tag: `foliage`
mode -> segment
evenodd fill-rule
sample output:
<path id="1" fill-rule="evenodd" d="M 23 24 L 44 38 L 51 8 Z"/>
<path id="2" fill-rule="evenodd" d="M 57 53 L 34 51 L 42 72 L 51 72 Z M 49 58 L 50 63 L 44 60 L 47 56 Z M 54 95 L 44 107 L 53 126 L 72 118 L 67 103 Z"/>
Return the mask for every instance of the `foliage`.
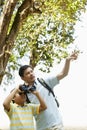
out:
<path id="1" fill-rule="evenodd" d="M 14 70 L 18 68 L 21 64 L 20 59 L 21 59 L 26 56 L 27 53 L 29 59 L 29 63 L 33 66 L 33 68 L 38 65 L 43 65 L 43 69 L 42 67 L 41 70 L 50 72 L 50 67 L 52 67 L 54 61 L 56 58 L 58 63 L 62 60 L 60 59 L 67 57 L 68 53 L 67 51 L 67 47 L 71 44 L 73 44 L 75 38 L 74 35 L 74 27 L 77 21 L 79 20 L 81 13 L 86 11 L 86 7 L 87 1 L 85 0 L 33 0 L 0 0 L 0 68 L 1 66 L 0 75 L 0 84 L 2 80 L 2 79 L 5 74 L 9 74 L 10 71 L 14 72 Z"/>
<path id="2" fill-rule="evenodd" d="M 73 43 L 75 38 L 74 37 L 74 26 L 79 19 L 80 16 L 82 11 L 85 11 L 85 7 L 86 1 L 82 1 L 82 2 L 78 0 L 77 1 L 69 0 L 63 1 L 65 0 L 58 0 L 60 1 L 54 0 L 56 1 L 50 0 L 52 1 L 46 1 L 43 9 L 41 14 L 33 14 L 28 17 L 21 28 L 19 34 L 17 38 L 16 43 L 15 49 L 18 50 L 19 56 L 20 58 L 25 55 L 25 51 L 29 53 L 30 63 L 33 67 L 40 64 L 40 65 L 43 64 L 44 65 L 42 69 L 41 67 L 41 70 L 50 72 L 50 67 L 52 67 L 54 59 L 56 58 L 58 63 L 64 58 L 67 57 L 68 54 L 67 49 L 68 45 Z"/>

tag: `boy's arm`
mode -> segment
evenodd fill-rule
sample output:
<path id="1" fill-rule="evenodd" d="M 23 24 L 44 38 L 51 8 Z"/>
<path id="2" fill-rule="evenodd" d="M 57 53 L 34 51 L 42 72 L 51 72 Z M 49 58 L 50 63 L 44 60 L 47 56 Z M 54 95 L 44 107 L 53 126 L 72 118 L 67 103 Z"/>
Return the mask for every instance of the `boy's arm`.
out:
<path id="1" fill-rule="evenodd" d="M 10 110 L 10 104 L 15 95 L 15 94 L 18 90 L 16 87 L 7 97 L 4 101 L 3 104 L 4 108 L 8 111 Z"/>
<path id="2" fill-rule="evenodd" d="M 38 91 L 33 91 L 32 94 L 33 92 L 34 96 L 35 94 L 38 99 L 40 103 L 40 105 L 39 112 L 43 111 L 48 108 L 47 107 L 47 106 L 45 102 Z"/>

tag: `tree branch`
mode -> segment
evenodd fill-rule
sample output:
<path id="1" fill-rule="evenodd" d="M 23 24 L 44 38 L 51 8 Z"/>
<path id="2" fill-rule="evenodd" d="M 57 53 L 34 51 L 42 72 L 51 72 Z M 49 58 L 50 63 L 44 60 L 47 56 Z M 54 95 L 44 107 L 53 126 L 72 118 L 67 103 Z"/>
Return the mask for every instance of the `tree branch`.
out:
<path id="1" fill-rule="evenodd" d="M 0 46 L 2 47 L 3 46 L 3 42 L 4 42 L 7 35 L 7 33 L 10 21 L 11 18 L 16 4 L 17 0 L 7 0 L 7 2 L 4 6 L 2 16 L 0 22 Z"/>

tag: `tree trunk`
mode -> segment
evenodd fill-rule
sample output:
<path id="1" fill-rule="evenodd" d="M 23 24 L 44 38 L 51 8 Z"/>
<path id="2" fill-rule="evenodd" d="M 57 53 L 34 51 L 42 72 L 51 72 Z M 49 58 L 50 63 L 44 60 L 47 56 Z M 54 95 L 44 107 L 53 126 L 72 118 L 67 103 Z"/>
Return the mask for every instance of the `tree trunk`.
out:
<path id="1" fill-rule="evenodd" d="M 8 31 L 11 20 L 13 13 L 14 10 L 17 4 L 17 0 L 7 0 L 6 3 L 3 8 L 3 12 L 0 20 L 0 84 L 1 84 L 4 74 L 5 76 L 5 71 L 9 58 L 11 54 L 12 48 L 13 50 L 15 40 L 17 36 L 18 32 L 20 28 L 20 26 L 30 13 L 41 13 L 40 11 L 35 9 L 33 5 L 34 5 L 33 0 L 24 0 L 20 7 L 18 9 L 16 15 L 12 24 L 12 26 L 9 32 Z M 33 10 L 30 9 L 33 8 Z"/>

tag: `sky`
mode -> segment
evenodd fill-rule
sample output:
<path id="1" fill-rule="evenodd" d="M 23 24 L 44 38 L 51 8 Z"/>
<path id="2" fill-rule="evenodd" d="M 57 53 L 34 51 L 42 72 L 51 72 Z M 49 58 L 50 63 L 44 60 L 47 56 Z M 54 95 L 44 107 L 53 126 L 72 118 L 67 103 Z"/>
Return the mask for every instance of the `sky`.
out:
<path id="1" fill-rule="evenodd" d="M 76 47 L 80 49 L 82 53 L 80 53 L 77 60 L 76 61 L 72 61 L 71 64 L 69 73 L 67 77 L 60 81 L 60 84 L 57 86 L 56 86 L 54 90 L 56 95 L 58 99 L 60 104 L 60 108 L 59 108 L 63 118 L 64 125 L 67 126 L 87 126 L 87 90 L 87 81 L 86 77 L 87 63 L 87 27 L 87 13 L 83 14 L 82 14 L 81 18 L 81 22 L 78 22 L 76 26 L 76 29 L 75 34 L 77 37 L 74 44 L 71 46 L 70 46 L 69 50 L 70 52 L 74 50 Z M 2 104 L 2 103 L 4 99 L 7 95 L 8 91 L 5 93 L 2 88 L 1 86 L 0 88 L 0 129 L 4 128 L 2 129 L 6 130 L 9 126 L 9 122 L 10 123 L 8 118 L 3 109 Z M 52 70 L 53 75 L 54 74 L 59 72 L 62 70 L 64 63 L 64 59 L 59 65 L 55 65 Z"/>
<path id="2" fill-rule="evenodd" d="M 81 51 L 83 53 L 79 54 L 77 61 L 72 61 L 70 68 L 69 74 L 66 78 L 61 81 L 59 86 L 61 87 L 55 87 L 55 92 L 60 101 L 60 107 L 64 122 L 65 125 L 76 126 L 87 126 L 87 77 L 86 73 L 87 67 L 87 12 L 85 15 L 84 13 L 81 17 L 82 22 L 78 22 L 78 24 L 76 26 L 76 30 L 75 35 L 77 35 L 78 36 L 75 41 L 75 45 L 72 46 L 71 47 L 71 51 L 74 50 L 75 46 L 76 45 Z M 64 60 L 61 64 L 61 68 L 62 68 L 64 64 Z M 58 70 L 56 69 L 59 67 L 55 66 L 57 67 L 55 70 Z"/>

